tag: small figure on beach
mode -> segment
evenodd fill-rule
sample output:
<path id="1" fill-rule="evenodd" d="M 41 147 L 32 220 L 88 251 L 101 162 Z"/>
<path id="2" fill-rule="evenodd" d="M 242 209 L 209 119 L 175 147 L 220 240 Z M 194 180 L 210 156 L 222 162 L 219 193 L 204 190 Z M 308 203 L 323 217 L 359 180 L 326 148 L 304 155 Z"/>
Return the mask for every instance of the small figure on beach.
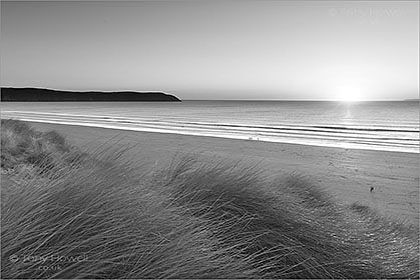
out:
<path id="1" fill-rule="evenodd" d="M 370 192 L 373 192 L 374 188 L 375 187 L 370 187 Z"/>

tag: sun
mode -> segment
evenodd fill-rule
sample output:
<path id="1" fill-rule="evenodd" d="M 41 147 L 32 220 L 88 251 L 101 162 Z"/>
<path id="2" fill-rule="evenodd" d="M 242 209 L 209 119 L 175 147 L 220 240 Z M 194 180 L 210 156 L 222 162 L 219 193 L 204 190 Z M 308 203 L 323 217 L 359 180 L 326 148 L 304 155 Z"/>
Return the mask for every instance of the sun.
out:
<path id="1" fill-rule="evenodd" d="M 339 101 L 348 102 L 353 102 L 362 101 L 364 98 L 363 94 L 360 88 L 353 86 L 343 86 L 338 88 L 337 97 L 337 98 Z"/>

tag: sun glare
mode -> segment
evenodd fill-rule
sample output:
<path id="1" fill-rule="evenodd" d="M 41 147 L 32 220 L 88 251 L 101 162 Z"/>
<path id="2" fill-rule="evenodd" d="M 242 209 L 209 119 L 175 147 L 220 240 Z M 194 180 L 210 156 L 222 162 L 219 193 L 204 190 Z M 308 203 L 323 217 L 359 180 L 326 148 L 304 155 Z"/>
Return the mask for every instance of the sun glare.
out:
<path id="1" fill-rule="evenodd" d="M 351 87 L 347 86 L 345 87 L 340 87 L 338 90 L 337 96 L 339 101 L 347 102 L 351 102 L 362 101 L 363 99 L 363 95 L 360 89 L 356 87 Z"/>

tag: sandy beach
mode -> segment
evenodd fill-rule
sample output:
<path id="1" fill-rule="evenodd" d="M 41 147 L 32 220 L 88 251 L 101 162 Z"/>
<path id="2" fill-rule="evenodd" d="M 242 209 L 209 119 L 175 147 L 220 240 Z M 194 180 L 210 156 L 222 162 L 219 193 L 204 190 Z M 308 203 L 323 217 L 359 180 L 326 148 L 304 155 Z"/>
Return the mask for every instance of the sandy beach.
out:
<path id="1" fill-rule="evenodd" d="M 317 147 L 300 145 L 272 143 L 257 141 L 236 140 L 212 137 L 187 136 L 172 134 L 128 131 L 78 126 L 39 123 L 31 122 L 33 127 L 42 131 L 54 130 L 66 136 L 70 143 L 88 150 L 94 149 L 101 145 L 105 147 L 117 147 L 134 146 L 127 156 L 133 156 L 133 160 L 157 166 L 164 166 L 169 163 L 174 156 L 190 153 L 203 159 L 213 159 L 238 160 L 246 164 L 255 164 L 264 171 L 266 176 L 275 176 L 293 173 L 301 174 L 327 190 L 339 201 L 346 204 L 357 202 L 375 209 L 384 215 L 414 224 L 418 224 L 419 218 L 419 154 Z M 374 191 L 370 192 L 372 186 Z"/>

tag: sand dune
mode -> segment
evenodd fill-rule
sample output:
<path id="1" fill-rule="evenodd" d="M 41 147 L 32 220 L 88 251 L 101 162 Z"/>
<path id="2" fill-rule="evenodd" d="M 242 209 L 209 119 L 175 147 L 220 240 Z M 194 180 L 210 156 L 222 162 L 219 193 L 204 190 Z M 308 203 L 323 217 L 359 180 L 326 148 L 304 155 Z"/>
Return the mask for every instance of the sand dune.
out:
<path id="1" fill-rule="evenodd" d="M 350 204 L 356 202 L 369 206 L 386 215 L 415 224 L 419 224 L 419 154 L 348 149 L 320 147 L 241 140 L 171 134 L 128 131 L 67 125 L 37 123 L 33 122 L 33 126 L 38 129 L 49 130 L 53 129 L 64 135 L 72 142 L 87 149 L 106 143 L 111 145 L 136 145 L 135 149 L 143 154 L 145 160 L 152 164 L 161 165 L 165 164 L 172 155 L 187 152 L 197 154 L 204 159 L 215 158 L 226 158 L 259 164 L 268 177 L 281 173 L 288 174 L 296 172 L 315 180 L 343 203 Z M 370 187 L 375 188 L 371 193 Z"/>

